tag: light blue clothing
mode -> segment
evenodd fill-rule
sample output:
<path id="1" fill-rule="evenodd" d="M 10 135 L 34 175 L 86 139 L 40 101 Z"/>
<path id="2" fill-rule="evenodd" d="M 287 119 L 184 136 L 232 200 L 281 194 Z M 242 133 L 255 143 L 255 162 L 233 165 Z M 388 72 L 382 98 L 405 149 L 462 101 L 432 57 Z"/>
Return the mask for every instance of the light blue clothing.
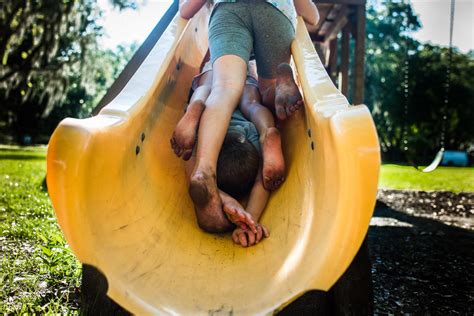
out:
<path id="1" fill-rule="evenodd" d="M 254 124 L 245 118 L 241 111 L 237 108 L 232 114 L 231 120 L 228 128 L 227 133 L 232 132 L 236 132 L 245 135 L 246 139 L 255 147 L 261 155 L 261 149 L 259 139 L 259 135 L 257 130 Z"/>

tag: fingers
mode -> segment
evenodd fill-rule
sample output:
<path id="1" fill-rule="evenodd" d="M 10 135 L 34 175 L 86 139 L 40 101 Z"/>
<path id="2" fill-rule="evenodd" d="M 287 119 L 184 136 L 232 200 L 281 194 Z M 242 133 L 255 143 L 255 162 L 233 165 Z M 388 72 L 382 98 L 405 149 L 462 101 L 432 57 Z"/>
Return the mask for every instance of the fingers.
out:
<path id="1" fill-rule="evenodd" d="M 248 237 L 248 244 L 246 245 L 250 246 L 254 245 L 256 242 L 256 237 L 255 239 L 256 235 L 252 232 L 247 230 L 246 232 L 245 232 Z"/>
<path id="2" fill-rule="evenodd" d="M 262 237 L 269 238 L 269 232 L 267 228 L 263 225 L 257 223 L 257 232 L 255 233 L 248 229 L 244 229 L 238 228 L 233 231 L 232 235 L 232 239 L 235 244 L 239 244 L 244 247 L 252 246 L 257 244 L 264 238 Z"/>
<path id="3" fill-rule="evenodd" d="M 247 247 L 247 240 L 246 235 L 244 231 L 243 230 L 240 234 L 239 232 L 239 240 L 240 244 L 244 247 Z"/>
<path id="4" fill-rule="evenodd" d="M 234 243 L 239 244 L 239 240 L 238 231 L 237 229 L 235 230 L 234 230 L 232 234 L 232 238 L 234 242 Z"/>
<path id="5" fill-rule="evenodd" d="M 262 239 L 263 233 L 262 225 L 258 225 L 257 229 L 256 240 L 257 243 Z"/>

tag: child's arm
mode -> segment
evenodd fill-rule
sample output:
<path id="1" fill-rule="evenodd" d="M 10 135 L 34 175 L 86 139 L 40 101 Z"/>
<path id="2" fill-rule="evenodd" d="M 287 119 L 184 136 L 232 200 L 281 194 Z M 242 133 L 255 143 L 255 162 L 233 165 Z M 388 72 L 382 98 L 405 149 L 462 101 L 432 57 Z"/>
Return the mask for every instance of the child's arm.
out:
<path id="1" fill-rule="evenodd" d="M 185 19 L 189 19 L 193 17 L 201 8 L 206 2 L 206 0 L 180 0 L 179 10 L 180 12 L 181 17 Z"/>
<path id="2" fill-rule="evenodd" d="M 269 198 L 270 192 L 265 189 L 263 185 L 261 173 L 261 168 L 260 168 L 255 182 L 250 194 L 246 209 L 247 212 L 250 213 L 255 220 L 258 221 L 261 216 Z M 232 235 L 233 240 L 236 244 L 240 244 L 245 247 L 254 245 L 260 241 L 264 237 L 269 237 L 269 231 L 263 224 L 257 223 L 256 226 L 257 230 L 256 234 L 249 229 L 236 228 Z"/>
<path id="3" fill-rule="evenodd" d="M 304 21 L 309 24 L 314 26 L 318 24 L 319 18 L 319 13 L 317 8 L 313 1 L 309 0 L 293 0 L 296 10 L 297 14 L 303 17 Z"/>
<path id="4" fill-rule="evenodd" d="M 256 179 L 251 191 L 247 205 L 246 209 L 248 213 L 250 213 L 255 220 L 259 221 L 260 218 L 266 205 L 270 195 L 270 192 L 264 188 L 261 173 L 263 168 L 259 168 L 259 171 Z"/>

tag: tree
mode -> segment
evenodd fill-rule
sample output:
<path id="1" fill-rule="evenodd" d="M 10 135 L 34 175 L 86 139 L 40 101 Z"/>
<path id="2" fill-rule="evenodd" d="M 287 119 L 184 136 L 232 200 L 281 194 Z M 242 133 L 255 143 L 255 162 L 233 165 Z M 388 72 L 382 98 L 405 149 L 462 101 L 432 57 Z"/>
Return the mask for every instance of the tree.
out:
<path id="1" fill-rule="evenodd" d="M 135 43 L 129 46 L 119 45 L 116 50 L 99 50 L 94 52 L 91 57 L 96 66 L 87 75 L 92 79 L 88 86 L 82 85 L 82 73 L 75 73 L 69 78 L 70 84 L 67 90 L 65 100 L 53 108 L 53 109 L 46 119 L 40 120 L 41 124 L 35 128 L 39 134 L 49 136 L 64 117 L 82 118 L 88 117 L 117 77 L 139 46 Z"/>
<path id="2" fill-rule="evenodd" d="M 417 17 L 408 3 L 388 1 L 383 4 L 371 2 L 367 11 L 367 33 L 366 102 L 371 108 L 378 132 L 384 159 L 395 161 L 404 161 L 404 147 L 419 163 L 428 162 L 440 147 L 441 129 L 440 123 L 443 119 L 447 62 L 449 49 L 418 42 L 409 35 L 414 32 L 421 26 Z M 467 149 L 473 140 L 472 124 L 467 122 L 474 120 L 472 106 L 473 100 L 473 66 L 472 57 L 454 50 L 449 99 L 449 109 L 446 109 L 447 118 L 446 131 L 446 149 Z M 407 98 L 405 98 L 405 89 L 407 89 Z M 406 70 L 405 62 L 409 62 Z M 408 110 L 405 114 L 405 104 Z"/>
<path id="3" fill-rule="evenodd" d="M 89 76 L 82 76 L 75 78 L 76 73 L 89 73 L 96 66 L 93 62 L 94 52 L 98 50 L 97 45 L 97 38 L 102 35 L 102 29 L 95 22 L 102 13 L 97 5 L 97 0 L 8 0 L 0 4 L 0 101 L 2 105 L 0 109 L 0 121 L 5 122 L 10 126 L 16 126 L 19 114 L 31 113 L 30 120 L 47 116 L 56 105 L 63 101 L 70 83 L 70 78 L 80 79 L 78 84 L 85 87 L 89 84 L 88 80 L 94 80 Z M 110 0 L 118 9 L 133 8 L 137 5 L 135 0 Z"/>

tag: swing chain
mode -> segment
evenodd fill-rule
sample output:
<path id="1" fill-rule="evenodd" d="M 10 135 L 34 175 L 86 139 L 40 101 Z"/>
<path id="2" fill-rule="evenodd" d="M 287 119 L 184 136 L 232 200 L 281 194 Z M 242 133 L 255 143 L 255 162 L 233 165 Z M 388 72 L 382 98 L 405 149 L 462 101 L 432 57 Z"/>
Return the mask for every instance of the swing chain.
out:
<path id="1" fill-rule="evenodd" d="M 444 103 L 441 110 L 442 115 L 441 132 L 440 140 L 441 150 L 444 151 L 445 147 L 445 138 L 447 123 L 447 113 L 449 102 L 449 98 L 451 75 L 452 62 L 453 40 L 454 19 L 455 7 L 455 0 L 451 0 L 450 17 L 449 49 L 448 52 L 448 60 L 446 72 Z M 403 152 L 408 152 L 408 105 L 409 93 L 408 95 L 409 87 L 409 55 L 408 17 L 408 13 L 404 19 L 405 37 L 406 48 L 405 50 L 406 56 L 404 66 L 403 68 L 404 78 L 402 86 L 404 90 L 404 113 L 405 123 L 403 129 Z"/>
<path id="2" fill-rule="evenodd" d="M 441 144 L 441 149 L 444 150 L 445 146 L 445 139 L 447 120 L 447 113 L 449 102 L 450 85 L 451 77 L 452 64 L 453 38 L 454 16 L 455 10 L 455 0 L 451 0 L 450 17 L 450 27 L 449 40 L 448 61 L 446 75 L 445 91 L 445 95 L 444 102 L 442 110 L 442 115 L 443 115 L 442 119 Z"/>
<path id="3" fill-rule="evenodd" d="M 409 46 L 408 25 L 409 27 L 408 18 L 408 14 L 406 14 L 404 21 L 405 43 L 406 43 L 405 52 L 405 60 L 403 70 L 404 77 L 402 86 L 404 99 L 404 118 L 405 122 L 403 125 L 403 133 L 402 137 L 403 141 L 403 151 L 406 153 L 408 150 L 408 105 L 409 93 L 408 95 L 409 87 Z"/>

